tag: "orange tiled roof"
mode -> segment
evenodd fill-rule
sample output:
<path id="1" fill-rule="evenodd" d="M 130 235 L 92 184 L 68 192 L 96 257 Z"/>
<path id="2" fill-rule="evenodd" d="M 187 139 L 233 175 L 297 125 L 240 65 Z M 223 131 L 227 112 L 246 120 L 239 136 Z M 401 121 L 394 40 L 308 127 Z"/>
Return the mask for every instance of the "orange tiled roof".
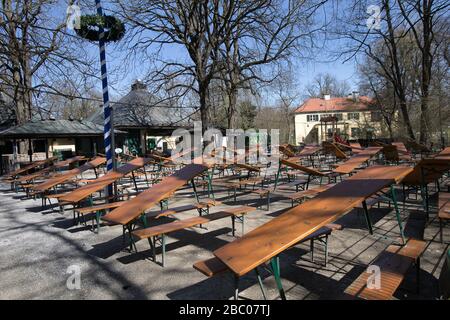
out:
<path id="1" fill-rule="evenodd" d="M 355 101 L 351 98 L 346 97 L 332 98 L 328 100 L 321 98 L 311 98 L 307 100 L 299 107 L 295 111 L 295 113 L 323 112 L 338 111 L 357 111 L 370 110 L 372 107 L 372 99 L 366 96 L 360 96 L 358 101 Z"/>

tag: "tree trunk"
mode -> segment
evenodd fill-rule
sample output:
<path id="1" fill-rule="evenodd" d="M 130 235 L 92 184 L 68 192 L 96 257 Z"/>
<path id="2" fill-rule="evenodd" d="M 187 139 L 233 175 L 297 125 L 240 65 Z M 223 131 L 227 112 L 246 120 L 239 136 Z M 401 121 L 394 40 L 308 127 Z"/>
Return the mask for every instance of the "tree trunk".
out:
<path id="1" fill-rule="evenodd" d="M 404 98 L 400 97 L 399 96 L 400 102 L 400 108 L 404 122 L 407 132 L 408 136 L 413 140 L 415 140 L 415 136 L 410 120 L 407 107 L 407 104 Z"/>
<path id="2" fill-rule="evenodd" d="M 232 128 L 233 126 L 233 118 L 235 113 L 237 101 L 237 95 L 238 93 L 236 89 L 235 88 L 231 88 L 228 93 L 228 99 L 229 105 L 227 115 L 227 126 L 228 128 Z"/>
<path id="3" fill-rule="evenodd" d="M 202 127 L 202 134 L 204 134 L 206 130 L 207 130 L 209 126 L 208 117 L 208 100 L 207 87 L 200 84 L 199 89 L 199 98 L 200 108 Z"/>
<path id="4" fill-rule="evenodd" d="M 429 142 L 430 138 L 429 121 L 428 117 L 429 95 L 429 90 L 431 78 L 432 63 L 431 48 L 431 36 L 432 30 L 431 14 L 430 9 L 431 4 L 427 5 L 428 1 L 423 1 L 423 38 L 422 61 L 422 68 L 421 91 L 421 102 L 420 133 L 420 143 L 427 145 Z"/>

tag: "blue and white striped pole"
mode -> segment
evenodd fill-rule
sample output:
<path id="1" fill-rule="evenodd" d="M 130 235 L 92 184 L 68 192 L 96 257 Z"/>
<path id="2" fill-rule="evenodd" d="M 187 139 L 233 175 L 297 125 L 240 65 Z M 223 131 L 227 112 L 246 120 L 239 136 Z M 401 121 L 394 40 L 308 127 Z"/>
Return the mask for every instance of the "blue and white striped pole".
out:
<path id="1" fill-rule="evenodd" d="M 104 30 L 100 26 L 99 30 L 100 32 L 99 42 L 100 56 L 103 99 L 104 123 L 104 141 L 105 151 L 107 162 L 107 172 L 113 170 L 114 166 L 114 142 L 113 127 L 111 109 L 109 102 L 106 59 L 105 41 L 103 40 L 104 36 Z M 95 0 L 96 4 L 97 13 L 100 17 L 104 14 L 102 9 L 100 0 Z M 112 193 L 112 188 L 111 184 L 108 188 L 108 194 L 111 195 Z"/>

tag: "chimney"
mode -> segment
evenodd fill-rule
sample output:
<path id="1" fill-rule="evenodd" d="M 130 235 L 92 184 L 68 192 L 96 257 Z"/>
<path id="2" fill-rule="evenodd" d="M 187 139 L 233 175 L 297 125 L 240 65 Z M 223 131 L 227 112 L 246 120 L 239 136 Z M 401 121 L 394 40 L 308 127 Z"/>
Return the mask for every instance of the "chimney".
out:
<path id="1" fill-rule="evenodd" d="M 327 101 L 331 99 L 331 96 L 328 94 L 324 94 L 323 99 Z"/>
<path id="2" fill-rule="evenodd" d="M 359 100 L 359 92 L 357 91 L 353 91 L 352 93 L 352 97 L 355 102 L 358 102 Z"/>
<path id="3" fill-rule="evenodd" d="M 132 91 L 139 90 L 146 90 L 147 88 L 147 86 L 139 79 L 138 79 L 131 85 L 131 89 Z"/>

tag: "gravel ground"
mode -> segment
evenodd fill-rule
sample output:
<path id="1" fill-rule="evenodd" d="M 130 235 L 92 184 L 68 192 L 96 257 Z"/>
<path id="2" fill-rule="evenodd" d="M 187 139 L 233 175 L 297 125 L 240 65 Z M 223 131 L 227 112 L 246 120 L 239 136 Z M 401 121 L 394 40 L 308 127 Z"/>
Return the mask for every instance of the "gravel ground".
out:
<path id="1" fill-rule="evenodd" d="M 120 226 L 103 226 L 99 235 L 91 232 L 90 225 L 73 225 L 71 210 L 61 214 L 54 208 L 41 209 L 41 200 L 26 199 L 24 193 L 11 191 L 9 184 L 0 183 L 0 299 L 230 299 L 233 295 L 233 278 L 228 273 L 209 279 L 193 269 L 192 263 L 212 256 L 212 251 L 233 240 L 230 219 L 223 219 L 206 225 L 207 229 L 193 228 L 171 234 L 168 238 L 166 264 L 164 268 L 150 260 L 149 242 L 143 241 L 137 243 L 138 253 L 129 253 L 122 243 L 122 231 Z M 345 229 L 333 233 L 329 240 L 329 264 L 323 267 L 323 250 L 320 244 L 316 244 L 315 263 L 309 261 L 309 243 L 300 244 L 280 255 L 282 280 L 288 299 L 341 299 L 345 289 L 360 273 L 364 272 L 367 265 L 399 235 L 394 213 L 385 203 L 379 208 L 372 208 L 370 212 L 375 227 L 373 236 L 368 233 L 362 213 L 354 210 L 338 221 Z M 397 299 L 437 299 L 439 295 L 439 278 L 444 256 L 450 241 L 449 227 L 445 228 L 444 245 L 439 242 L 436 214 L 436 193 L 431 200 L 431 220 L 425 223 L 420 201 L 409 200 L 403 213 L 407 227 L 407 232 L 414 233 L 417 225 L 425 225 L 424 239 L 429 243 L 422 259 L 420 283 L 421 289 L 420 294 L 415 293 L 415 271 L 411 271 L 396 294 Z M 246 232 L 268 221 L 290 207 L 289 201 L 281 200 L 271 205 L 271 211 L 257 210 L 246 216 Z M 262 299 L 261 293 L 254 273 L 250 273 L 240 280 L 240 297 L 250 299 Z M 255 194 L 243 193 L 239 195 L 235 204 L 225 190 L 216 190 L 216 198 L 226 205 L 256 205 Z M 191 189 L 182 189 L 169 202 L 170 207 L 192 203 L 193 199 Z M 274 279 L 264 270 L 263 275 L 268 299 L 279 299 Z M 194 216 L 196 212 L 191 211 L 175 216 L 180 219 Z M 80 276 L 79 288 L 73 279 L 79 270 Z M 159 222 L 171 221 L 175 218 L 162 218 Z M 216 206 L 210 212 L 219 210 L 224 206 Z M 239 225 L 236 234 L 240 235 Z"/>

